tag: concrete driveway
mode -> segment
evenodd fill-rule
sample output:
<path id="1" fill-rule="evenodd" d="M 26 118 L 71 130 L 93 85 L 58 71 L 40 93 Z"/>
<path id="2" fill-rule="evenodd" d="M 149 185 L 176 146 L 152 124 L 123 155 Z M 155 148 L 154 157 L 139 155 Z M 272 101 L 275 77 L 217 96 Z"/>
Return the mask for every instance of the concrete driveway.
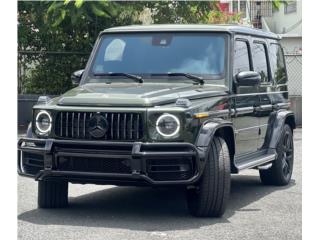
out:
<path id="1" fill-rule="evenodd" d="M 66 239 L 89 240 L 108 239 L 193 239 L 255 239 L 301 239 L 301 156 L 301 129 L 296 129 L 295 134 L 295 166 L 291 183 L 285 187 L 277 187 L 265 186 L 260 183 L 258 172 L 254 170 L 247 170 L 238 175 L 232 175 L 232 183 L 231 196 L 226 213 L 221 219 L 207 218 L 193 218 L 188 212 L 183 192 L 171 189 L 160 189 L 86 185 L 69 185 L 69 193 L 70 207 L 66 209 L 47 210 L 37 209 L 37 183 L 31 179 L 18 177 L 18 239 L 57 239 L 61 240 Z"/>

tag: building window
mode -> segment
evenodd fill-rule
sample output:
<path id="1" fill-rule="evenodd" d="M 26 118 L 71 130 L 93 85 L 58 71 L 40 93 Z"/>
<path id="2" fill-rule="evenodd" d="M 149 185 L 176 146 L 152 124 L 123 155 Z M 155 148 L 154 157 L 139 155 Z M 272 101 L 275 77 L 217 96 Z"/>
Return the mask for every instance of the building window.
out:
<path id="1" fill-rule="evenodd" d="M 232 2 L 232 11 L 235 13 L 237 13 L 241 12 L 243 17 L 246 17 L 247 9 L 247 2 L 245 1 L 237 1 L 237 0 Z"/>
<path id="2" fill-rule="evenodd" d="M 293 13 L 297 11 L 297 1 L 288 1 L 286 5 L 285 3 L 284 9 L 284 13 L 286 14 Z"/>

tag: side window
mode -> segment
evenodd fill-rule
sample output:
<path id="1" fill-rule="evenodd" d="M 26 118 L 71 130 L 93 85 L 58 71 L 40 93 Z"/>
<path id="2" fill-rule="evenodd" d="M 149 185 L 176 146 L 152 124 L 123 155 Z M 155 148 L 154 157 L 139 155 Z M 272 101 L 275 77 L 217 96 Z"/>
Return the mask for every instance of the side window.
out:
<path id="1" fill-rule="evenodd" d="M 272 73 L 272 77 L 276 83 L 277 84 L 285 84 L 287 81 L 287 77 L 285 69 L 285 62 L 283 52 L 281 46 L 278 44 L 271 44 L 270 47 L 270 55 L 269 53 L 270 58 L 270 62 Z"/>
<path id="2" fill-rule="evenodd" d="M 254 42 L 253 45 L 253 49 L 252 53 L 253 57 L 253 67 L 256 72 L 260 73 L 262 82 L 268 82 L 269 80 L 268 71 L 267 60 L 266 49 L 265 44 L 261 43 Z"/>
<path id="3" fill-rule="evenodd" d="M 245 71 L 250 71 L 249 53 L 248 46 L 247 42 L 239 40 L 236 40 L 235 43 L 234 63 L 233 74 L 235 75 L 240 72 Z"/>

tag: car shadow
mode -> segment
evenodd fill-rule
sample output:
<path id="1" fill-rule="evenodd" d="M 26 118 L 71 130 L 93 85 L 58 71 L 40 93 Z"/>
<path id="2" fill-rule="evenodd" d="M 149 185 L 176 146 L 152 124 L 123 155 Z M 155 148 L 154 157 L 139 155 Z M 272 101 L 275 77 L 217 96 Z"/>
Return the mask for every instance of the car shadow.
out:
<path id="1" fill-rule="evenodd" d="M 188 212 L 185 196 L 185 192 L 181 189 L 167 188 L 155 189 L 151 188 L 123 187 L 116 187 L 87 194 L 77 197 L 69 198 L 69 208 L 63 209 L 36 209 L 28 211 L 17 216 L 19 220 L 42 225 L 63 225 L 93 227 L 99 227 L 118 228 L 142 231 L 167 231 L 172 230 L 195 229 L 209 225 L 224 223 L 228 223 L 229 218 L 239 211 L 261 211 L 261 209 L 250 208 L 250 204 L 255 202 L 267 195 L 275 191 L 280 191 L 291 187 L 295 185 L 294 179 L 288 186 L 283 187 L 265 186 L 261 184 L 258 176 L 244 175 L 234 175 L 232 179 L 231 195 L 226 212 L 222 218 L 199 218 L 195 220 Z"/>

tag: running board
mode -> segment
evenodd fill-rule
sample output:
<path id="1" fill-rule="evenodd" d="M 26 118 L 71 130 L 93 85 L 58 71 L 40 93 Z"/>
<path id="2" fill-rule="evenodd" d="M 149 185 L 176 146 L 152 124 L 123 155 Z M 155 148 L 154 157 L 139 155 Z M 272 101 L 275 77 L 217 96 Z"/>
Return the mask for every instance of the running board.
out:
<path id="1" fill-rule="evenodd" d="M 264 154 L 262 155 L 244 159 L 239 159 L 235 161 L 235 165 L 238 170 L 238 171 L 242 170 L 256 167 L 267 163 L 272 161 L 276 159 L 276 154 L 274 153 L 267 153 L 269 154 Z"/>

